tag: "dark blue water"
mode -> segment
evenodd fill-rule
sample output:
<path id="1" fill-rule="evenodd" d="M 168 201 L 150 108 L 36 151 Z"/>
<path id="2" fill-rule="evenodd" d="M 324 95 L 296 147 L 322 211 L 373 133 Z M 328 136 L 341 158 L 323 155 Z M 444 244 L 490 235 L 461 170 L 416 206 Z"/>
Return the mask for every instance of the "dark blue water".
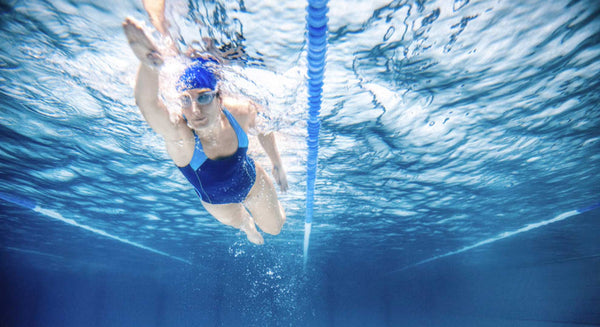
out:
<path id="1" fill-rule="evenodd" d="M 34 210 L 0 199 L 0 326 L 600 326 L 600 210 L 574 211 L 600 202 L 600 4 L 588 1 L 331 1 L 328 60 L 325 82 L 315 212 L 306 270 L 303 265 L 306 145 L 306 115 L 304 3 L 167 1 L 173 30 L 182 49 L 207 36 L 225 48 L 242 47 L 246 55 L 228 71 L 229 86 L 269 106 L 259 129 L 276 131 L 291 189 L 280 197 L 289 218 L 279 236 L 265 235 L 265 246 L 253 246 L 237 230 L 219 224 L 204 211 L 192 189 L 169 160 L 161 140 L 146 125 L 133 102 L 133 86 L 137 64 L 121 30 L 121 21 L 128 15 L 147 20 L 139 1 L 6 1 L 0 3 L 0 192 L 36 202 Z M 268 170 L 271 166 L 255 141 L 250 154 Z"/>

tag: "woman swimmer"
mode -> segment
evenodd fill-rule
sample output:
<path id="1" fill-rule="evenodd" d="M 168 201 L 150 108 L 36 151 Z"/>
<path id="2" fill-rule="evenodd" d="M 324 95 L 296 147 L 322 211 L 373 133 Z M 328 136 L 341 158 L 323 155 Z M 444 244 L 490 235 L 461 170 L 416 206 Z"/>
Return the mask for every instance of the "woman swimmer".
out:
<path id="1" fill-rule="evenodd" d="M 135 98 L 142 115 L 153 130 L 164 138 L 167 152 L 175 164 L 194 187 L 205 209 L 221 223 L 235 227 L 245 232 L 249 241 L 256 244 L 263 244 L 264 240 L 256 225 L 266 233 L 276 235 L 280 232 L 286 218 L 272 182 L 262 167 L 247 155 L 248 140 L 247 131 L 255 126 L 257 113 L 261 109 L 256 103 L 229 96 L 219 90 L 216 59 L 195 57 L 178 80 L 176 87 L 180 95 L 182 114 L 174 123 L 169 117 L 169 112 L 159 96 L 159 69 L 163 62 L 163 56 L 139 23 L 128 17 L 123 24 L 125 34 L 134 53 L 141 62 L 135 87 Z M 285 192 L 288 188 L 286 174 L 283 168 L 273 133 L 258 135 L 258 139 L 273 164 L 273 175 L 281 190 Z M 155 27 L 165 36 L 160 27 L 165 22 L 156 20 L 156 11 L 144 1 L 145 6 Z M 164 2 L 158 17 L 163 17 Z"/>

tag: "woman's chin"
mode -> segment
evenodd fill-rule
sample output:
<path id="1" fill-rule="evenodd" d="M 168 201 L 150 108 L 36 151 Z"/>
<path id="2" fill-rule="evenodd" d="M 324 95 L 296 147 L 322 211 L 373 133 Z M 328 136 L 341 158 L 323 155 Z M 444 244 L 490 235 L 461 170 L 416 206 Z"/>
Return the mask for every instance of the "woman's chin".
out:
<path id="1" fill-rule="evenodd" d="M 201 119 L 188 120 L 188 126 L 194 129 L 201 129 L 207 126 L 208 124 L 208 119 L 205 117 Z"/>

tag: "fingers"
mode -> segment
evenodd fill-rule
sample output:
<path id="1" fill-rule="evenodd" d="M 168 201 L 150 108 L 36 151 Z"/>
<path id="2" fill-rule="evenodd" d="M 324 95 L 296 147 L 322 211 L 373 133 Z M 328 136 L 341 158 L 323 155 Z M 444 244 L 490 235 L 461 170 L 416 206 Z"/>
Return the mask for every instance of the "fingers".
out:
<path id="1" fill-rule="evenodd" d="M 281 192 L 285 193 L 286 191 L 287 193 L 288 188 L 288 184 L 286 183 L 282 183 L 281 182 L 280 187 Z"/>
<path id="2" fill-rule="evenodd" d="M 282 191 L 282 192 L 286 192 L 288 190 L 288 186 L 287 179 L 285 176 L 285 172 L 283 176 L 283 177 L 280 182 L 280 187 Z"/>
<path id="3" fill-rule="evenodd" d="M 142 26 L 143 25 L 130 17 L 127 17 L 122 24 L 124 32 L 128 40 L 130 47 L 138 59 L 144 64 L 150 67 L 158 67 L 163 63 L 162 56 L 158 49 L 151 40 Z"/>
<path id="4" fill-rule="evenodd" d="M 281 191 L 285 193 L 288 189 L 288 185 L 286 176 L 284 171 L 279 171 L 279 175 L 277 176 L 275 176 L 276 181 L 279 186 Z"/>
<path id="5" fill-rule="evenodd" d="M 130 44 L 139 44 L 147 48 L 156 49 L 152 43 L 149 39 L 144 30 L 141 24 L 128 16 L 122 24 L 123 29 L 126 36 Z"/>
<path id="6" fill-rule="evenodd" d="M 127 37 L 131 44 L 132 41 L 137 41 L 137 37 L 140 32 L 143 34 L 143 31 L 142 31 L 139 23 L 132 18 L 131 17 L 127 17 L 122 24 L 122 26 Z"/>

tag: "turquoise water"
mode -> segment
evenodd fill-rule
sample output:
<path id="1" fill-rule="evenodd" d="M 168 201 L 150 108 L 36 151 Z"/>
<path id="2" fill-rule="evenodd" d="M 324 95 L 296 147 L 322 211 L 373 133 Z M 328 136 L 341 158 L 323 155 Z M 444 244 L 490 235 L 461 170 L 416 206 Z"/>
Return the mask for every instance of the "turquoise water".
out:
<path id="1" fill-rule="evenodd" d="M 306 119 L 304 3 L 170 1 L 169 13 L 182 48 L 208 35 L 219 45 L 244 47 L 246 57 L 231 64 L 230 86 L 269 106 L 260 129 L 277 131 L 279 146 L 291 189 L 280 197 L 289 217 L 280 236 L 265 235 L 265 246 L 251 246 L 239 232 L 216 222 L 203 210 L 194 192 L 168 158 L 160 138 L 147 127 L 134 104 L 133 86 L 137 64 L 119 25 L 127 15 L 147 21 L 139 1 L 5 1 L 0 2 L 0 192 L 37 202 L 37 212 L 0 200 L 1 326 L 547 326 L 600 325 L 600 210 L 567 214 L 600 201 L 600 5 L 595 1 L 330 1 L 328 66 L 325 81 L 314 219 L 306 271 L 302 255 L 305 199 Z M 269 169 L 268 160 L 256 142 L 250 144 L 252 157 Z"/>

